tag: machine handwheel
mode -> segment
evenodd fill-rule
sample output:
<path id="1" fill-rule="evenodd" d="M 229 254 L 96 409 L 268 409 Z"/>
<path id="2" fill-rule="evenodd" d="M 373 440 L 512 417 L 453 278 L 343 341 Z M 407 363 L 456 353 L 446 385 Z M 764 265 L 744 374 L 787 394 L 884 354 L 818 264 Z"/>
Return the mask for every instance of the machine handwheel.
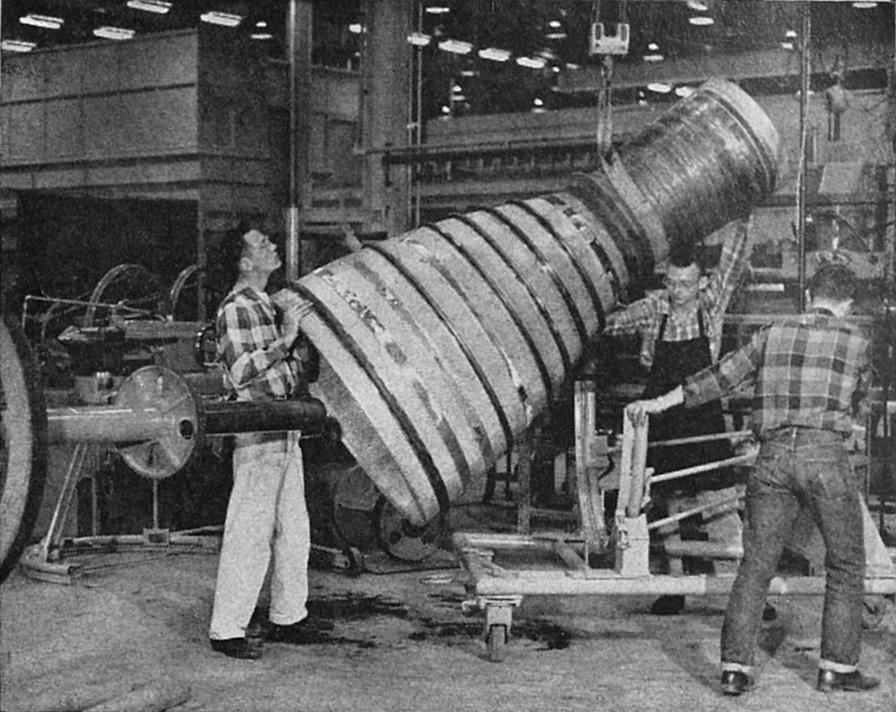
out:
<path id="1" fill-rule="evenodd" d="M 145 311 L 159 317 L 169 315 L 173 312 L 168 293 L 158 276 L 150 272 L 142 265 L 130 263 L 123 263 L 110 268 L 98 282 L 89 298 L 91 305 L 87 308 L 84 319 L 84 325 L 96 326 L 109 317 L 109 307 L 96 307 L 97 303 L 119 305 Z"/>
<path id="2" fill-rule="evenodd" d="M 490 662 L 503 662 L 506 656 L 507 638 L 507 626 L 500 624 L 493 624 L 489 626 L 486 637 L 487 657 Z"/>
<path id="3" fill-rule="evenodd" d="M 46 436 L 47 432 L 46 411 L 39 371 L 22 332 L 14 320 L 4 315 L 0 329 L 0 407 L 2 414 L 0 429 L 0 582 L 4 581 L 14 567 L 30 535 L 39 511 L 46 475 Z"/>

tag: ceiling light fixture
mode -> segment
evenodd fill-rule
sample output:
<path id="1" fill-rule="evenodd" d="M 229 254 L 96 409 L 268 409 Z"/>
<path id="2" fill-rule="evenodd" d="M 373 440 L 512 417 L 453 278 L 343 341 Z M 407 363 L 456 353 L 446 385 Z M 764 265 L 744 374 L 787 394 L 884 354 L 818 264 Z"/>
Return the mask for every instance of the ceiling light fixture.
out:
<path id="1" fill-rule="evenodd" d="M 647 89 L 655 93 L 664 94 L 669 93 L 673 88 L 668 84 L 663 83 L 659 82 L 653 82 L 648 84 L 647 85 Z"/>
<path id="2" fill-rule="evenodd" d="M 708 4 L 701 2 L 698 0 L 687 0 L 687 7 L 696 12 L 704 12 L 708 11 Z"/>
<path id="3" fill-rule="evenodd" d="M 566 32 L 558 31 L 560 32 L 554 32 L 546 33 L 545 38 L 549 40 L 560 40 L 564 39 L 568 36 Z"/>
<path id="4" fill-rule="evenodd" d="M 426 46 L 431 42 L 431 36 L 423 33 L 418 32 L 414 32 L 407 36 L 407 40 L 410 44 L 421 47 Z"/>
<path id="5" fill-rule="evenodd" d="M 450 7 L 443 5 L 432 5 L 425 8 L 425 12 L 431 14 L 436 15 L 445 14 L 450 12 Z"/>
<path id="6" fill-rule="evenodd" d="M 788 29 L 785 34 L 785 38 L 796 38 L 797 34 L 795 30 L 789 29 Z"/>
<path id="7" fill-rule="evenodd" d="M 128 0 L 127 5 L 130 8 L 158 14 L 166 14 L 171 10 L 172 3 L 165 0 Z"/>
<path id="8" fill-rule="evenodd" d="M 348 25 L 349 32 L 356 34 L 361 34 L 363 31 L 363 26 L 359 23 L 353 23 Z"/>
<path id="9" fill-rule="evenodd" d="M 562 25 L 561 21 L 557 20 L 551 20 L 549 23 L 549 27 L 556 29 L 560 28 Z"/>
<path id="10" fill-rule="evenodd" d="M 250 39 L 261 41 L 269 40 L 273 38 L 273 35 L 267 32 L 255 32 L 250 35 Z"/>
<path id="11" fill-rule="evenodd" d="M 470 43 L 452 39 L 446 39 L 438 43 L 439 48 L 445 51 L 458 54 L 465 55 L 472 51 L 473 47 Z"/>
<path id="12" fill-rule="evenodd" d="M 682 85 L 675 88 L 674 93 L 681 98 L 685 98 L 689 96 L 694 93 L 694 89 L 691 86 Z"/>
<path id="13" fill-rule="evenodd" d="M 654 52 L 658 50 L 659 50 L 659 45 L 655 42 L 650 42 L 648 45 L 648 50 Z"/>
<path id="14" fill-rule="evenodd" d="M 64 22 L 61 18 L 50 16 L 30 13 L 30 14 L 20 17 L 19 22 L 23 24 L 49 29 L 60 29 Z"/>
<path id="15" fill-rule="evenodd" d="M 202 14 L 200 20 L 211 24 L 215 24 L 230 27 L 237 27 L 242 21 L 243 17 L 237 14 L 214 11 L 210 11 Z"/>
<path id="16" fill-rule="evenodd" d="M 134 37 L 135 31 L 132 29 L 123 28 L 111 26 L 101 26 L 93 30 L 93 35 L 101 38 L 119 41 L 128 40 Z"/>
<path id="17" fill-rule="evenodd" d="M 664 55 L 657 53 L 652 53 L 650 54 L 646 54 L 642 56 L 642 61 L 647 62 L 660 62 L 664 60 Z"/>
<path id="18" fill-rule="evenodd" d="M 794 43 L 792 42 L 781 42 L 780 45 L 781 49 L 788 50 L 793 50 L 794 48 Z"/>
<path id="19" fill-rule="evenodd" d="M 516 58 L 516 63 L 520 66 L 533 69 L 542 69 L 546 64 L 546 60 L 539 57 L 528 57 L 524 56 Z"/>
<path id="20" fill-rule="evenodd" d="M 36 48 L 36 43 L 32 42 L 12 39 L 3 39 L 0 43 L 0 50 L 14 52 L 28 52 Z"/>
<path id="21" fill-rule="evenodd" d="M 714 24 L 714 18 L 707 16 L 692 16 L 688 18 L 689 24 L 696 26 L 708 26 Z"/>
<path id="22" fill-rule="evenodd" d="M 877 7 L 878 3 L 876 2 L 853 2 L 851 7 L 858 9 L 871 9 Z"/>

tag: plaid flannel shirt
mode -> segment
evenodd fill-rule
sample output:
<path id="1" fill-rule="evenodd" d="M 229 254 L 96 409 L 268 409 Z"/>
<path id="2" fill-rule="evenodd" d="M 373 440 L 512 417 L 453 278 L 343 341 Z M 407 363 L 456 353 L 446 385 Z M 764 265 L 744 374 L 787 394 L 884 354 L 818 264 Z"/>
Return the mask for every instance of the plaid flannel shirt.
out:
<path id="1" fill-rule="evenodd" d="M 229 293 L 219 308 L 216 321 L 218 340 L 217 348 L 218 358 L 225 366 L 231 385 L 239 400 L 267 400 L 287 397 L 292 394 L 298 380 L 298 365 L 291 356 L 290 345 L 281 336 L 281 331 L 278 325 L 276 308 L 267 294 L 247 286 Z"/>
<path id="2" fill-rule="evenodd" d="M 742 223 L 724 243 L 718 264 L 709 277 L 708 284 L 698 295 L 698 309 L 703 313 L 705 332 L 709 341 L 712 361 L 718 360 L 721 344 L 724 315 L 731 297 L 747 264 L 749 255 L 749 237 L 746 224 Z M 609 314 L 603 334 L 612 335 L 639 333 L 641 337 L 640 363 L 647 369 L 652 366 L 656 343 L 663 317 L 670 315 L 671 310 L 668 291 L 661 290 Z M 699 337 L 699 323 L 696 309 L 690 318 L 681 322 L 668 318 L 664 334 L 664 341 L 683 341 Z"/>
<path id="3" fill-rule="evenodd" d="M 765 327 L 754 334 L 750 342 L 740 349 L 725 356 L 721 361 L 684 380 L 685 406 L 694 406 L 720 397 L 748 379 L 754 379 L 752 406 L 752 428 L 758 436 L 781 427 L 791 426 L 810 427 L 851 434 L 855 417 L 865 417 L 869 406 L 867 398 L 873 376 L 869 354 L 870 344 L 855 326 L 822 310 L 816 310 L 781 323 Z"/>

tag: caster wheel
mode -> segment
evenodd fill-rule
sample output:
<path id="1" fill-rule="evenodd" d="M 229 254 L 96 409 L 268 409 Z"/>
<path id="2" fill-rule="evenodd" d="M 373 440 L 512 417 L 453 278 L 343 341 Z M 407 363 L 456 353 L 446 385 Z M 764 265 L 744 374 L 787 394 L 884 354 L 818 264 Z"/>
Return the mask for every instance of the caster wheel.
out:
<path id="1" fill-rule="evenodd" d="M 505 625 L 495 624 L 489 627 L 486 638 L 487 656 L 488 660 L 492 662 L 503 662 L 506 656 L 507 636 L 507 629 Z"/>
<path id="2" fill-rule="evenodd" d="M 862 622 L 863 629 L 868 630 L 872 630 L 878 628 L 886 615 L 890 604 L 886 598 L 882 596 L 866 596 L 863 601 Z"/>

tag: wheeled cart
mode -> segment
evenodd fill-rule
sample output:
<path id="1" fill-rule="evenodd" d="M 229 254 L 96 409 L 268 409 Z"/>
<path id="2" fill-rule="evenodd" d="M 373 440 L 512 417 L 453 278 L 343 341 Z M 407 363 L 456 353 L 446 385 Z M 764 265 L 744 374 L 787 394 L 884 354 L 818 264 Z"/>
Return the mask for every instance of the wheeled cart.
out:
<path id="1" fill-rule="evenodd" d="M 512 613 L 526 595 L 608 595 L 613 596 L 726 595 L 733 584 L 734 574 L 654 575 L 649 570 L 650 531 L 668 522 L 668 519 L 649 523 L 642 509 L 649 495 L 650 471 L 646 469 L 647 427 L 625 423 L 622 441 L 618 497 L 612 537 L 607 537 L 600 503 L 602 499 L 591 457 L 594 433 L 591 383 L 576 383 L 576 480 L 581 527 L 578 533 L 509 534 L 458 532 L 453 535 L 453 546 L 467 577 L 467 607 L 485 610 L 484 632 L 489 660 L 503 661 L 511 630 Z M 887 599 L 896 595 L 896 566 L 863 502 L 866 561 L 865 591 L 867 596 L 866 610 L 871 616 L 881 614 Z M 823 595 L 826 576 L 810 555 L 810 575 L 781 575 L 771 580 L 770 595 Z M 739 543 L 724 546 L 703 542 L 678 541 L 665 543 L 667 554 L 722 559 L 738 559 L 743 555 Z M 754 455 L 743 456 L 661 475 L 664 480 L 750 460 Z M 820 540 L 820 534 L 811 531 L 800 536 L 803 553 L 813 551 L 812 538 Z M 613 565 L 605 568 L 590 565 L 595 555 L 602 560 L 613 559 Z M 699 512 L 699 508 L 676 515 L 679 519 Z M 513 558 L 527 560 L 527 566 L 514 566 Z"/>

